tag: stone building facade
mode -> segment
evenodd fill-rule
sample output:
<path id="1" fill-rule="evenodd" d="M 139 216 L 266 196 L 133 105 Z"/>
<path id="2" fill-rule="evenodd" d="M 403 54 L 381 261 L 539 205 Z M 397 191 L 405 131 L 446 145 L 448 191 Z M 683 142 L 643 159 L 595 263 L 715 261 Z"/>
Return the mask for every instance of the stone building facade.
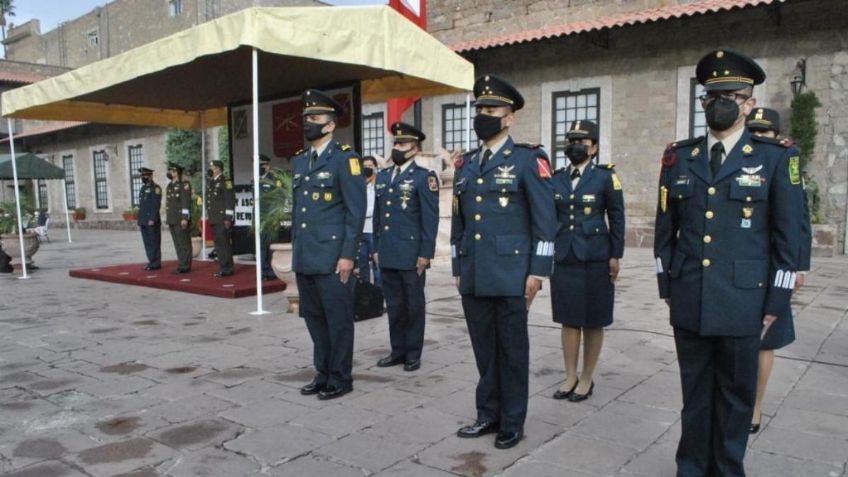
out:
<path id="1" fill-rule="evenodd" d="M 848 2 L 841 0 L 819 0 L 694 2 L 655 0 L 624 2 L 617 0 L 517 0 L 512 2 L 445 0 L 432 0 L 428 4 L 430 32 L 475 64 L 476 74 L 495 73 L 513 82 L 526 98 L 526 107 L 517 114 L 516 140 L 544 144 L 559 168 L 565 165 L 560 134 L 569 117 L 598 119 L 601 132 L 601 162 L 614 162 L 624 185 L 628 216 L 628 246 L 651 246 L 660 158 L 667 143 L 703 133 L 703 114 L 695 97 L 699 92 L 693 81 L 696 61 L 709 50 L 727 48 L 745 52 L 760 62 L 768 76 L 766 83 L 754 90 L 759 105 L 777 109 L 783 117 L 783 131 L 789 132 L 789 108 L 793 95 L 790 82 L 798 73 L 798 60 L 806 59 L 806 90 L 814 91 L 824 106 L 817 109 L 818 135 L 814 157 L 807 171 L 820 188 L 824 226 L 816 227 L 818 254 L 844 252 L 848 166 L 848 41 L 843 33 L 848 30 Z M 434 150 L 450 149 L 450 117 L 465 100 L 465 95 L 424 99 L 421 118 Z"/>

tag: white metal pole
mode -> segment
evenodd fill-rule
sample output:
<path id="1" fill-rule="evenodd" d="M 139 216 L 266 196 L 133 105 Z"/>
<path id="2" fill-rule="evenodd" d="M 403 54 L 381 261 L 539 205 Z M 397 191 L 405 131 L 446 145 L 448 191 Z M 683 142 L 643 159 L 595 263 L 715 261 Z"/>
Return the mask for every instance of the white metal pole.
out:
<path id="1" fill-rule="evenodd" d="M 22 217 L 19 187 L 19 183 L 16 164 L 16 156 L 14 142 L 14 126 L 12 118 L 7 118 L 7 122 L 9 133 L 9 140 L 13 173 L 13 181 L 16 204 L 16 209 L 19 237 L 19 244 L 20 258 L 22 270 L 22 275 L 19 279 L 28 279 L 24 246 Z"/>
<path id="2" fill-rule="evenodd" d="M 262 315 L 270 313 L 263 309 L 263 294 L 261 269 L 262 263 L 262 254 L 260 236 L 260 228 L 261 222 L 259 202 L 259 192 L 260 188 L 259 179 L 259 139 L 258 84 L 258 50 L 253 47 L 252 54 L 252 131 L 253 162 L 252 166 L 253 174 L 253 195 L 254 199 L 253 203 L 254 207 L 253 215 L 254 219 L 256 288 L 257 306 L 257 311 L 250 313 L 256 315 Z"/>
<path id="3" fill-rule="evenodd" d="M 204 116 L 202 113 L 200 118 L 201 124 L 201 141 L 202 145 L 201 150 L 202 163 L 201 174 L 202 203 L 201 208 L 201 238 L 202 242 L 201 249 L 201 255 L 200 260 L 206 260 L 208 256 L 206 246 L 207 239 L 206 236 L 206 185 L 206 170 L 207 166 L 206 161 L 206 155 L 205 138 L 206 134 Z"/>
<path id="4" fill-rule="evenodd" d="M 72 243 L 69 215 L 67 197 L 66 179 L 62 178 L 63 194 L 63 199 L 65 213 L 67 233 L 68 239 L 68 243 Z"/>
<path id="5" fill-rule="evenodd" d="M 471 120 L 470 119 L 471 114 L 470 99 L 470 94 L 466 93 L 466 122 L 465 127 L 466 131 L 465 151 L 467 152 L 471 150 L 470 137 Z"/>

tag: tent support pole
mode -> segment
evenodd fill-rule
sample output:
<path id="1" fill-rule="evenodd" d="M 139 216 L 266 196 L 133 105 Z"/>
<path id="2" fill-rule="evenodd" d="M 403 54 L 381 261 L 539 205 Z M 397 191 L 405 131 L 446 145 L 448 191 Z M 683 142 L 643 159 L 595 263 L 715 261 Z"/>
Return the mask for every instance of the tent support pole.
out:
<path id="1" fill-rule="evenodd" d="M 207 168 L 205 138 L 206 134 L 204 120 L 204 116 L 201 112 L 200 122 L 201 126 L 201 193 L 202 197 L 201 216 L 201 252 L 200 261 L 206 261 L 208 256 L 206 246 L 207 241 L 206 232 L 206 223 L 207 219 L 206 214 L 206 181 L 205 172 Z"/>
<path id="2" fill-rule="evenodd" d="M 465 102 L 466 106 L 466 111 L 465 134 L 465 151 L 467 152 L 471 150 L 470 143 L 471 142 L 470 137 L 470 122 L 471 124 L 470 115 L 471 111 L 470 102 L 470 94 L 467 93 Z"/>
<path id="3" fill-rule="evenodd" d="M 15 195 L 17 220 L 19 239 L 19 248 L 22 271 L 22 276 L 18 279 L 28 279 L 25 255 L 22 218 L 19 185 L 16 163 L 16 155 L 14 141 L 14 124 L 12 118 L 7 118 L 7 123 L 9 134 L 9 140 L 13 173 L 13 182 Z"/>
<path id="4" fill-rule="evenodd" d="M 260 188 L 259 167 L 259 114 L 258 109 L 259 105 L 258 94 L 258 50 L 253 47 L 252 52 L 252 144 L 253 196 L 253 205 L 255 253 L 255 261 L 257 309 L 250 314 L 257 315 L 262 315 L 270 313 L 263 309 L 262 264 L 261 234 L 260 229 L 261 223 L 259 195 Z"/>
<path id="5" fill-rule="evenodd" d="M 66 179 L 63 178 L 62 182 L 63 190 L 63 199 L 66 222 L 66 226 L 68 239 L 68 243 L 72 243 L 71 231 L 70 224 L 68 207 L 67 196 Z"/>

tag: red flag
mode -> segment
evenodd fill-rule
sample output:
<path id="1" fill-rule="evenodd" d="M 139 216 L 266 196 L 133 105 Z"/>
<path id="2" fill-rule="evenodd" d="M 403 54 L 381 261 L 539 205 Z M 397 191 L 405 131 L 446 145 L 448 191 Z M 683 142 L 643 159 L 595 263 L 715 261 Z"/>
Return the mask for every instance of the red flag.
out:
<path id="1" fill-rule="evenodd" d="M 426 31 L 427 18 L 426 13 L 426 0 L 389 0 L 389 6 L 397 11 L 412 22 Z M 401 120 L 403 113 L 417 101 L 421 98 L 419 97 L 411 97 L 407 98 L 392 98 L 387 101 L 387 118 L 386 127 L 388 128 L 393 124 Z"/>

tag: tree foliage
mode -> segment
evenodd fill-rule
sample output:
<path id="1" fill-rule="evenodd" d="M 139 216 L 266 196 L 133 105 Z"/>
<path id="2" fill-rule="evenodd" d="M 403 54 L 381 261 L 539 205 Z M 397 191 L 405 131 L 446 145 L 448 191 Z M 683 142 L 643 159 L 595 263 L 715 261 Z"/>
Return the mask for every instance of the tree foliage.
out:
<path id="1" fill-rule="evenodd" d="M 166 157 L 168 162 L 173 162 L 183 167 L 185 176 L 193 176 L 199 172 L 201 168 L 202 150 L 201 132 L 197 130 L 175 129 L 171 129 L 168 134 L 166 142 Z"/>
<path id="2" fill-rule="evenodd" d="M 791 122 L 790 136 L 796 143 L 800 151 L 800 167 L 804 177 L 808 202 L 812 223 L 822 223 L 820 190 L 818 184 L 808 173 L 808 167 L 813 158 L 818 130 L 818 126 L 815 115 L 815 108 L 822 106 L 814 91 L 807 91 L 796 96 L 791 103 L 790 124 Z"/>

